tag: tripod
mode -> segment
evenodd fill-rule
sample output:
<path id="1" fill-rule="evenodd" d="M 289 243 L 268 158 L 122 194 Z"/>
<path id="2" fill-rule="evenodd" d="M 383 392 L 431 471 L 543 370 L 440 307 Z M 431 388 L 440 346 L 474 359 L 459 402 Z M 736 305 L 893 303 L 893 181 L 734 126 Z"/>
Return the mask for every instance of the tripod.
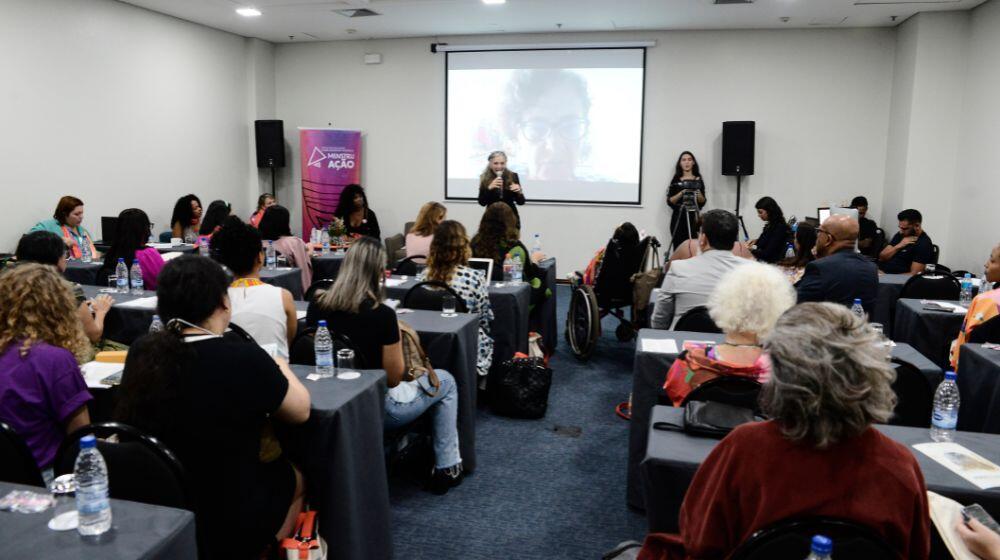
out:
<path id="1" fill-rule="evenodd" d="M 742 216 L 740 211 L 741 181 L 742 175 L 740 166 L 736 166 L 737 183 L 736 202 L 735 215 L 742 229 L 744 240 L 749 240 L 748 233 Z"/>
<path id="2" fill-rule="evenodd" d="M 697 203 L 696 194 L 692 189 L 685 189 L 681 204 L 676 211 L 684 213 L 684 222 L 686 226 L 687 236 L 688 240 L 696 237 L 692 227 L 691 214 L 694 213 L 695 217 L 694 219 L 696 224 L 700 219 L 700 210 Z M 674 226 L 670 234 L 671 237 L 670 242 L 671 251 L 674 247 L 674 239 L 682 222 L 679 219 Z M 665 258 L 665 261 L 670 259 Z"/>

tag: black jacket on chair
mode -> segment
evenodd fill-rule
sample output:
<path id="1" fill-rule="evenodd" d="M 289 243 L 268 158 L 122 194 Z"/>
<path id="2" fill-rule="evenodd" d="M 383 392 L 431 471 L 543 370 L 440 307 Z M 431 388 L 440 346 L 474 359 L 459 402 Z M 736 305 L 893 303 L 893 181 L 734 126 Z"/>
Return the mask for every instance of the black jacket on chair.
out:
<path id="1" fill-rule="evenodd" d="M 855 298 L 860 298 L 865 311 L 871 316 L 876 301 L 879 283 L 876 265 L 861 254 L 855 253 L 853 249 L 846 249 L 808 263 L 802 277 L 796 285 L 799 303 L 828 301 L 851 307 Z"/>

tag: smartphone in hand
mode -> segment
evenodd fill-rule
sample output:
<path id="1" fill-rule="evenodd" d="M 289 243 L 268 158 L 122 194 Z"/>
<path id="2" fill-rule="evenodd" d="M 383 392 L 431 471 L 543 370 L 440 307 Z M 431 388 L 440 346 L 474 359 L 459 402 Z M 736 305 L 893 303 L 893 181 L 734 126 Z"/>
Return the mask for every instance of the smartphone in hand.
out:
<path id="1" fill-rule="evenodd" d="M 964 507 L 961 511 L 964 523 L 968 524 L 970 519 L 975 519 L 996 533 L 1000 535 L 1000 525 L 978 504 L 972 504 L 972 505 Z"/>

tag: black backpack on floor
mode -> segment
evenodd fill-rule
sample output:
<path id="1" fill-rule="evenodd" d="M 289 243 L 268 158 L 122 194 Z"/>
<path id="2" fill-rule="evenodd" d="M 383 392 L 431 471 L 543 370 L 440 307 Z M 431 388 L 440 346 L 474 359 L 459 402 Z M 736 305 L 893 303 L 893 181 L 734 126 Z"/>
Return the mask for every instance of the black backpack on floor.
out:
<path id="1" fill-rule="evenodd" d="M 548 396 L 552 381 L 552 371 L 541 357 L 517 357 L 506 361 L 493 371 L 488 381 L 488 388 L 491 406 L 495 413 L 515 418 L 536 419 L 544 417 L 547 409 Z"/>

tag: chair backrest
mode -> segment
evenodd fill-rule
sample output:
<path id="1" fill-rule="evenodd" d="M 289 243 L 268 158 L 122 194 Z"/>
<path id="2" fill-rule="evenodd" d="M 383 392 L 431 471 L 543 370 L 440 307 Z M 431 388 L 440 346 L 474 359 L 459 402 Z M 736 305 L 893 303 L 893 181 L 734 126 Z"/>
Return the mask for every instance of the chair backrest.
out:
<path id="1" fill-rule="evenodd" d="M 606 247 L 599 271 L 594 283 L 594 290 L 600 308 L 620 307 L 632 304 L 632 286 L 631 277 L 640 270 L 643 257 L 648 249 L 651 238 L 647 237 L 636 246 L 625 245 L 616 239 L 611 239 Z"/>
<path id="2" fill-rule="evenodd" d="M 131 426 L 114 422 L 105 422 L 83 427 L 68 436 L 58 450 L 54 464 L 55 475 L 73 472 L 74 463 L 79 452 L 79 441 L 84 435 L 93 434 L 98 438 L 97 447 L 104 459 L 108 469 L 110 498 L 185 509 L 191 509 L 192 503 L 184 468 L 176 455 L 157 439 Z M 117 442 L 107 440 L 112 436 L 117 436 Z"/>
<path id="3" fill-rule="evenodd" d="M 935 274 L 949 274 L 954 275 L 949 266 L 947 266 L 936 262 L 935 267 Z"/>
<path id="4" fill-rule="evenodd" d="M 172 231 L 164 231 L 159 234 L 158 238 L 160 243 L 169 243 L 172 237 Z"/>
<path id="5" fill-rule="evenodd" d="M 935 244 L 932 244 L 932 248 L 933 262 L 935 264 L 937 264 L 939 260 L 940 250 L 939 246 Z"/>
<path id="6" fill-rule="evenodd" d="M 6 423 L 0 421 L 0 481 L 34 486 L 45 487 L 42 475 L 32 454 L 23 439 Z"/>
<path id="7" fill-rule="evenodd" d="M 955 270 L 950 273 L 960 280 L 964 278 L 965 274 L 970 274 L 974 279 L 976 275 L 971 273 L 970 271 L 966 270 L 958 269 L 960 270 Z"/>
<path id="8" fill-rule="evenodd" d="M 439 281 L 425 281 L 417 284 L 407 291 L 402 301 L 402 307 L 406 308 L 438 311 L 442 310 L 442 301 L 445 295 L 452 295 L 456 301 L 456 312 L 467 313 L 468 309 L 464 300 L 448 285 Z"/>
<path id="9" fill-rule="evenodd" d="M 307 290 L 304 296 L 304 300 L 308 302 L 313 302 L 315 297 L 316 297 L 322 292 L 329 290 L 333 285 L 335 281 L 334 279 L 320 279 L 313 282 Z"/>
<path id="10" fill-rule="evenodd" d="M 897 401 L 892 418 L 888 422 L 893 425 L 929 428 L 933 402 L 934 389 L 923 373 L 912 364 L 894 357 L 892 361 L 896 372 L 896 378 L 892 384 L 892 388 L 897 397 Z"/>
<path id="11" fill-rule="evenodd" d="M 231 322 L 228 326 L 228 330 L 224 333 L 223 338 L 230 340 L 236 340 L 256 344 L 256 342 L 248 332 L 237 324 Z"/>
<path id="12" fill-rule="evenodd" d="M 289 360 L 291 364 L 315 366 L 315 360 L 314 344 L 317 327 L 310 327 L 298 332 L 289 349 Z M 330 332 L 333 343 L 334 354 L 341 349 L 350 349 L 354 351 L 354 368 L 365 369 L 371 365 L 367 358 L 348 336 L 331 330 Z M 381 363 L 376 366 L 381 368 Z"/>
<path id="13" fill-rule="evenodd" d="M 692 401 L 700 401 L 719 402 L 753 410 L 760 411 L 759 397 L 762 385 L 758 382 L 742 376 L 724 375 L 705 382 L 694 389 L 685 397 L 683 404 Z"/>
<path id="14" fill-rule="evenodd" d="M 417 264 L 425 264 L 427 256 L 423 255 L 413 255 L 402 259 L 395 263 L 395 265 L 392 271 L 392 275 L 398 275 L 415 276 L 417 273 Z"/>
<path id="15" fill-rule="evenodd" d="M 980 324 L 973 329 L 969 335 L 968 342 L 975 343 L 985 343 L 989 342 L 996 343 L 1000 343 L 1000 314 Z"/>
<path id="16" fill-rule="evenodd" d="M 386 266 L 388 267 L 402 257 L 396 257 L 397 253 L 403 250 L 405 246 L 405 238 L 403 234 L 395 234 L 395 235 L 385 238 L 384 242 L 387 254 L 387 259 Z"/>
<path id="17" fill-rule="evenodd" d="M 409 233 L 415 224 L 415 222 L 413 221 L 409 221 L 404 224 L 403 233 L 404 236 Z"/>
<path id="18" fill-rule="evenodd" d="M 894 559 L 900 557 L 877 532 L 866 526 L 850 520 L 827 517 L 814 517 L 784 520 L 757 531 L 736 549 L 730 558 L 734 560 L 746 560 L 788 558 L 805 558 L 810 554 L 812 537 L 819 534 L 829 537 L 833 542 L 833 554 L 835 558 L 863 558 L 867 560 Z"/>
<path id="19" fill-rule="evenodd" d="M 900 298 L 917 299 L 958 300 L 961 289 L 959 282 L 955 277 L 949 274 L 941 274 L 929 275 L 922 273 L 913 276 L 905 283 L 900 293 Z"/>
<path id="20" fill-rule="evenodd" d="M 706 306 L 698 306 L 689 310 L 682 315 L 673 329 L 675 331 L 697 332 L 708 333 L 722 333 L 722 331 L 714 322 L 710 316 Z"/>

